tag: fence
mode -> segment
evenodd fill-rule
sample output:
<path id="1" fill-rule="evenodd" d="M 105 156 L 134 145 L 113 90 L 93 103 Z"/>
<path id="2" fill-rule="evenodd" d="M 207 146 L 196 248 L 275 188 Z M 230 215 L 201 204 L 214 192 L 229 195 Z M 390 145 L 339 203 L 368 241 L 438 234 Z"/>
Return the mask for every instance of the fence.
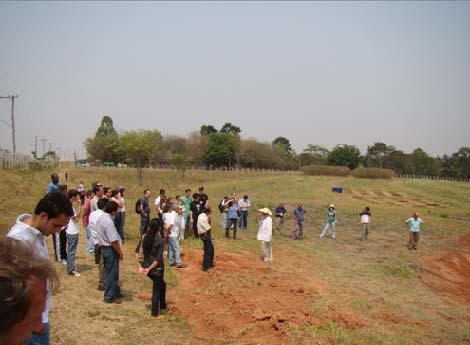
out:
<path id="1" fill-rule="evenodd" d="M 31 161 L 31 157 L 27 155 L 21 154 L 16 153 L 16 154 L 5 152 L 0 151 L 0 168 L 11 168 L 24 167 L 28 166 L 29 162 Z"/>
<path id="2" fill-rule="evenodd" d="M 470 179 L 462 178 L 449 177 L 435 176 L 430 176 L 411 174 L 397 174 L 396 173 L 395 178 L 404 179 L 413 179 L 434 180 L 446 181 L 461 182 L 470 182 Z"/>

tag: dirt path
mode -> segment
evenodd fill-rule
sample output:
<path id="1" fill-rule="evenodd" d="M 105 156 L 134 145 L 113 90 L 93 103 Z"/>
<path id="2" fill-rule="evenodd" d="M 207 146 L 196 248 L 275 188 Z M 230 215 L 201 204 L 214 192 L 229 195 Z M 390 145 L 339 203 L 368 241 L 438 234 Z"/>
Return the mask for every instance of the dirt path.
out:
<path id="1" fill-rule="evenodd" d="M 169 298 L 175 302 L 171 311 L 187 319 L 194 332 L 203 339 L 216 344 L 226 343 L 251 344 L 295 344 L 288 336 L 287 331 L 290 326 L 298 326 L 311 324 L 320 325 L 327 319 L 341 322 L 349 328 L 356 328 L 365 325 L 348 313 L 331 310 L 325 312 L 325 320 L 318 319 L 306 305 L 309 300 L 317 298 L 325 289 L 324 285 L 290 264 L 292 253 L 274 253 L 276 260 L 272 263 L 265 263 L 257 256 L 252 253 L 235 254 L 226 252 L 216 255 L 216 267 L 209 274 L 201 270 L 202 250 L 187 250 L 184 261 L 189 264 L 188 268 L 176 272 L 179 283 L 177 291 L 170 292 Z M 301 258 L 304 264 L 312 258 Z"/>

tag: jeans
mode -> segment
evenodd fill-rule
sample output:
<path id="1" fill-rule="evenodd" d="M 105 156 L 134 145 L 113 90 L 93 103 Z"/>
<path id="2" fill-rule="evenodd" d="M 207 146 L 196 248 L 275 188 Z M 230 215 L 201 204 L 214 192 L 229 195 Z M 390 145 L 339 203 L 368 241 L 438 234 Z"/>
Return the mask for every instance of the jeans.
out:
<path id="1" fill-rule="evenodd" d="M 60 248 L 60 235 L 59 233 L 55 233 L 52 235 L 53 241 L 54 253 L 56 262 L 61 262 L 62 260 Z"/>
<path id="2" fill-rule="evenodd" d="M 105 276 L 105 284 L 104 301 L 107 302 L 112 302 L 116 299 L 121 297 L 122 295 L 120 288 L 118 284 L 119 278 L 119 259 L 117 254 L 112 247 L 101 247 L 101 253 L 104 260 Z"/>
<path id="3" fill-rule="evenodd" d="M 87 225 L 86 230 L 86 235 L 87 251 L 89 254 L 93 254 L 95 249 L 94 241 L 91 233 L 91 229 L 90 225 Z"/>
<path id="4" fill-rule="evenodd" d="M 164 275 L 162 271 L 158 276 L 154 275 L 148 276 L 153 282 L 152 296 L 151 313 L 152 316 L 159 316 L 159 308 L 166 309 L 166 300 L 166 284 L 164 280 Z"/>
<path id="5" fill-rule="evenodd" d="M 197 238 L 199 238 L 197 226 L 197 220 L 199 215 L 194 215 L 193 213 L 193 225 L 192 223 L 194 237 Z"/>
<path id="6" fill-rule="evenodd" d="M 177 237 L 169 237 L 168 254 L 168 260 L 170 265 L 172 265 L 176 263 L 177 266 L 181 265 L 180 249 L 179 245 L 179 241 Z"/>
<path id="7" fill-rule="evenodd" d="M 417 249 L 417 244 L 419 240 L 419 232 L 414 232 L 410 231 L 410 235 L 409 240 L 408 249 Z"/>
<path id="8" fill-rule="evenodd" d="M 363 225 L 362 236 L 362 241 L 366 241 L 368 238 L 368 223 L 363 223 L 365 224 L 361 224 Z"/>
<path id="9" fill-rule="evenodd" d="M 65 230 L 62 230 L 59 234 L 60 252 L 60 256 L 62 260 L 67 260 L 67 235 Z"/>
<path id="10" fill-rule="evenodd" d="M 233 238 L 236 239 L 237 226 L 238 222 L 238 218 L 229 218 L 228 220 L 227 218 L 227 223 L 225 229 L 225 234 L 226 238 L 229 238 L 229 231 L 231 226 L 233 225 L 234 233 Z"/>
<path id="11" fill-rule="evenodd" d="M 280 233 L 283 227 L 285 222 L 285 218 L 283 217 L 276 217 L 276 230 Z"/>
<path id="12" fill-rule="evenodd" d="M 33 334 L 25 343 L 25 345 L 49 345 L 50 341 L 50 332 L 49 323 L 43 323 L 43 326 L 46 331 L 44 333 L 38 334 Z"/>
<path id="13" fill-rule="evenodd" d="M 75 257 L 77 248 L 78 240 L 78 234 L 73 235 L 67 234 L 67 272 L 70 273 L 74 270 L 75 270 Z"/>
<path id="14" fill-rule="evenodd" d="M 214 247 L 212 242 L 211 235 L 209 232 L 207 235 L 207 233 L 200 236 L 203 241 L 204 246 L 204 250 L 202 267 L 204 271 L 206 271 L 211 268 L 214 267 L 213 263 L 214 255 Z"/>
<path id="15" fill-rule="evenodd" d="M 178 214 L 177 219 L 177 226 L 179 230 L 179 235 L 178 239 L 183 240 L 184 240 L 185 232 L 185 215 L 183 214 Z"/>
<path id="16" fill-rule="evenodd" d="M 149 225 L 150 220 L 150 216 L 144 217 L 141 216 L 140 221 L 141 221 L 140 226 L 140 233 L 141 237 L 146 233 Z"/>
<path id="17" fill-rule="evenodd" d="M 123 223 L 123 212 L 117 212 L 116 216 L 114 219 L 114 223 L 117 231 L 121 239 L 122 243 L 124 243 Z"/>
<path id="18" fill-rule="evenodd" d="M 332 236 L 330 236 L 334 239 L 336 239 L 336 231 L 335 222 L 329 223 L 328 221 L 325 226 L 321 234 L 320 233 L 320 238 L 322 238 L 326 236 L 329 228 L 331 226 L 333 230 Z"/>
<path id="19" fill-rule="evenodd" d="M 247 229 L 247 223 L 248 211 L 242 210 L 241 209 L 240 214 L 239 222 L 238 224 L 239 228 L 243 229 Z"/>

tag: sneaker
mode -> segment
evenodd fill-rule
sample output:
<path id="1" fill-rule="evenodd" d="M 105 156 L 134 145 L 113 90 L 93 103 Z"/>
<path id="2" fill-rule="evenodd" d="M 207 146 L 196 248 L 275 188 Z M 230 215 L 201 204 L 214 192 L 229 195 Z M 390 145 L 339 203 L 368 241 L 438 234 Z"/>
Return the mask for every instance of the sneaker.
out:
<path id="1" fill-rule="evenodd" d="M 96 290 L 103 291 L 105 290 L 104 286 L 100 285 L 96 288 L 98 289 Z"/>
<path id="2" fill-rule="evenodd" d="M 175 266 L 178 268 L 186 268 L 187 266 L 187 264 L 182 263 L 182 264 Z"/>
<path id="3" fill-rule="evenodd" d="M 62 260 L 62 262 L 60 262 L 64 265 L 67 265 L 67 261 L 66 260 Z"/>
<path id="4" fill-rule="evenodd" d="M 170 263 L 169 266 L 175 266 L 177 264 L 175 263 Z"/>
<path id="5" fill-rule="evenodd" d="M 72 276 L 79 277 L 81 275 L 77 270 L 72 270 L 70 273 L 69 271 L 69 275 L 74 275 Z"/>

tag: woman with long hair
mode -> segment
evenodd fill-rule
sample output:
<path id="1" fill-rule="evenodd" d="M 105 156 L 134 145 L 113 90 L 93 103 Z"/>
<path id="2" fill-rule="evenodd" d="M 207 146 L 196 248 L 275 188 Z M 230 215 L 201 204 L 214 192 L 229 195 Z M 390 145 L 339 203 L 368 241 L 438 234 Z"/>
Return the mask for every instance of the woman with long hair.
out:
<path id="1" fill-rule="evenodd" d="M 155 317 L 161 318 L 160 309 L 166 309 L 166 284 L 164 280 L 164 264 L 163 260 L 164 242 L 160 235 L 160 223 L 158 218 L 153 218 L 150 222 L 148 229 L 142 240 L 142 245 L 144 256 L 144 262 L 140 271 L 147 276 L 153 281 L 151 315 Z"/>

